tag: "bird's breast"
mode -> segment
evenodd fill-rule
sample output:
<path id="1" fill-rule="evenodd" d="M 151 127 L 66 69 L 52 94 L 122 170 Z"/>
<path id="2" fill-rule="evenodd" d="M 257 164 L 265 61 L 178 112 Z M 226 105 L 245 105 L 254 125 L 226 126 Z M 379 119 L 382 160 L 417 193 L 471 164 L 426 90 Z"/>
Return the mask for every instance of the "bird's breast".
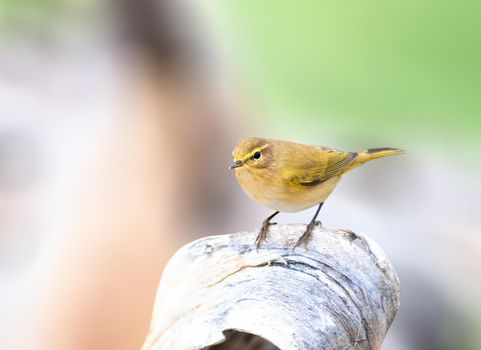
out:
<path id="1" fill-rule="evenodd" d="M 312 186 L 295 186 L 278 174 L 271 175 L 261 172 L 255 174 L 248 169 L 241 167 L 236 170 L 236 177 L 241 187 L 248 196 L 250 198 L 257 203 L 274 210 L 284 212 L 297 212 L 311 207 L 324 201 L 328 197 L 335 187 L 340 178 L 339 176 L 333 177 L 319 184 Z"/>

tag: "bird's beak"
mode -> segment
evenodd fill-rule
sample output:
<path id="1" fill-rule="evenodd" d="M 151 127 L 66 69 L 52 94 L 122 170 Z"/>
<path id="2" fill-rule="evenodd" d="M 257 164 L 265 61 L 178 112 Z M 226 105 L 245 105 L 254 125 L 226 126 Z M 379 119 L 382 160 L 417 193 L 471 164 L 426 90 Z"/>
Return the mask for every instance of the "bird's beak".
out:
<path id="1" fill-rule="evenodd" d="M 230 165 L 229 169 L 234 169 L 242 166 L 243 164 L 241 160 L 236 160 Z"/>

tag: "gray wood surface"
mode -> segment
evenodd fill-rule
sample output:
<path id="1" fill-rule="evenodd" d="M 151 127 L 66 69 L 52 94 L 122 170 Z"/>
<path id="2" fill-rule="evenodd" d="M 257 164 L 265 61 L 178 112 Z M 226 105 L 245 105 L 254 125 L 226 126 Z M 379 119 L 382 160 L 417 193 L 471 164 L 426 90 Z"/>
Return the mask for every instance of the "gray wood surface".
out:
<path id="1" fill-rule="evenodd" d="M 170 260 L 163 274 L 158 290 L 149 334 L 144 345 L 143 350 L 212 349 L 279 349 L 283 350 L 300 349 L 379 349 L 387 331 L 399 307 L 400 291 L 399 281 L 393 267 L 377 244 L 364 236 L 348 230 L 329 230 L 317 227 L 307 247 L 292 248 L 306 225 L 292 224 L 271 226 L 269 238 L 257 253 L 254 243 L 257 232 L 229 234 L 202 238 L 183 247 Z"/>

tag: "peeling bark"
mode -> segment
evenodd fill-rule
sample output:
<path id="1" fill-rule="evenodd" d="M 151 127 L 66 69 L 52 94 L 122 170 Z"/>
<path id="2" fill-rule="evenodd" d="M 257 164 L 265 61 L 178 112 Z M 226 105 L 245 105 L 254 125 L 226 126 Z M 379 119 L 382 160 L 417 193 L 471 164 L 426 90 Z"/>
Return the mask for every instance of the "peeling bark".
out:
<path id="1" fill-rule="evenodd" d="M 178 349 L 334 349 L 379 349 L 399 306 L 399 281 L 392 266 L 376 243 L 361 235 L 348 230 L 329 230 L 317 227 L 307 247 L 291 248 L 305 229 L 305 225 L 271 225 L 268 239 L 257 253 L 254 244 L 257 232 L 232 234 L 202 238 L 181 248 L 170 261 L 162 277 L 157 294 L 150 334 L 144 345 L 143 350 Z"/>

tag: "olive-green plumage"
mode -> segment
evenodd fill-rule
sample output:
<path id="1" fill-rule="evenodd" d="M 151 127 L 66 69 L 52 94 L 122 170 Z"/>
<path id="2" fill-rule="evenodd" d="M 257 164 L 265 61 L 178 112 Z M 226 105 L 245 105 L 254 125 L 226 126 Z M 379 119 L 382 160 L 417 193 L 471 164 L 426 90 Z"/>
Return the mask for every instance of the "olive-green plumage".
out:
<path id="1" fill-rule="evenodd" d="M 323 203 L 334 189 L 343 174 L 373 159 L 404 153 L 401 149 L 387 148 L 368 149 L 357 152 L 346 152 L 321 146 L 307 145 L 291 142 L 254 137 L 242 140 L 236 147 L 232 154 L 234 161 L 230 168 L 235 170 L 236 176 L 240 185 L 246 194 L 254 201 L 273 210 L 283 212 L 296 212 Z M 264 222 L 263 230 L 266 231 L 270 218 Z M 267 232 L 264 232 L 258 243 L 265 238 Z M 315 221 L 316 215 L 310 225 Z"/>
<path id="2" fill-rule="evenodd" d="M 272 140 L 255 137 L 242 140 L 234 150 L 233 155 L 234 162 L 238 165 L 235 169 L 238 182 L 248 196 L 256 202 L 269 208 L 283 212 L 296 212 L 308 208 L 325 201 L 343 174 L 357 167 L 370 160 L 403 153 L 401 149 L 385 148 L 365 150 L 358 152 L 345 152 L 321 146 L 307 145 L 285 141 Z M 256 160 L 256 151 L 260 157 Z"/>

